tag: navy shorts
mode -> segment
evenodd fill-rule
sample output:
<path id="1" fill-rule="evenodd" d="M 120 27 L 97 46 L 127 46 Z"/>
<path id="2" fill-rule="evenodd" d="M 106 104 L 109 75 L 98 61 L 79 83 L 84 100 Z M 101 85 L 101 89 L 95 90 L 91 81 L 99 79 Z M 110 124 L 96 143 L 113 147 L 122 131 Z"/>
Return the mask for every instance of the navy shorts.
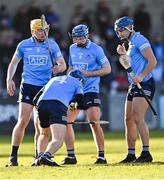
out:
<path id="1" fill-rule="evenodd" d="M 59 101 L 55 100 L 41 100 L 38 105 L 37 110 L 38 108 L 38 113 L 41 127 L 44 128 L 48 128 L 50 125 L 55 124 L 62 124 L 66 125 L 67 123 L 67 108 L 64 104 Z"/>
<path id="2" fill-rule="evenodd" d="M 91 107 L 96 106 L 100 107 L 101 106 L 101 102 L 99 93 L 91 92 L 87 92 L 89 93 L 85 93 L 84 96 L 84 108 L 80 108 L 79 106 L 79 109 L 87 110 L 88 109 Z"/>
<path id="3" fill-rule="evenodd" d="M 148 81 L 142 82 L 140 84 L 148 98 L 151 100 L 153 99 L 155 91 L 155 83 L 153 78 L 150 78 Z M 144 97 L 142 93 L 137 86 L 138 85 L 133 84 L 132 83 L 129 87 L 127 95 L 127 99 L 128 101 L 132 101 L 133 99 L 133 97 Z"/>
<path id="4" fill-rule="evenodd" d="M 33 102 L 33 100 L 36 95 L 40 90 L 43 86 L 37 86 L 24 83 L 22 83 L 20 87 L 19 99 L 18 102 L 22 102 L 27 103 L 33 105 L 34 105 Z"/>

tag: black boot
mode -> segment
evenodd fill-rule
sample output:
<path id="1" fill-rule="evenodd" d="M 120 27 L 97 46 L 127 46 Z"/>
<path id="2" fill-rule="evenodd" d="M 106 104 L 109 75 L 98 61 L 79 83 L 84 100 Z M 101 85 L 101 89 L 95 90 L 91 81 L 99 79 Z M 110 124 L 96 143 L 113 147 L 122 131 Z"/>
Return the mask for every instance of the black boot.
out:
<path id="1" fill-rule="evenodd" d="M 44 156 L 41 156 L 38 160 L 40 165 L 54 166 L 59 166 L 57 163 L 52 160 L 50 159 L 52 158 L 49 158 L 43 155 Z"/>
<path id="2" fill-rule="evenodd" d="M 135 163 L 149 163 L 153 161 L 152 155 L 151 155 L 149 151 L 147 152 L 142 152 L 140 156 L 133 162 Z"/>
<path id="3" fill-rule="evenodd" d="M 9 166 L 18 166 L 17 157 L 18 156 L 10 156 L 9 159 Z"/>
<path id="4" fill-rule="evenodd" d="M 67 157 L 63 160 L 62 165 L 66 165 L 77 164 L 77 160 L 76 157 Z"/>
<path id="5" fill-rule="evenodd" d="M 136 160 L 136 156 L 133 154 L 129 154 L 126 156 L 127 157 L 118 163 L 132 163 Z"/>
<path id="6" fill-rule="evenodd" d="M 96 162 L 93 164 L 107 164 L 107 160 L 104 158 L 105 159 L 99 158 L 97 158 Z"/>

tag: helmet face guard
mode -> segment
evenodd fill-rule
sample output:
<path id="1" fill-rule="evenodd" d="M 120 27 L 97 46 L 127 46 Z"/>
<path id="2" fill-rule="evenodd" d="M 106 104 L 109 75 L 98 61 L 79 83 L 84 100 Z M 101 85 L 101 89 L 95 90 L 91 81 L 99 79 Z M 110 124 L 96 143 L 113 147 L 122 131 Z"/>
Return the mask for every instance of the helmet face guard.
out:
<path id="1" fill-rule="evenodd" d="M 84 86 L 86 81 L 84 76 L 80 70 L 73 70 L 69 72 L 68 76 L 71 76 L 78 79 L 82 84 Z"/>
<path id="2" fill-rule="evenodd" d="M 44 30 L 49 31 L 49 26 L 45 20 L 44 28 L 43 30 L 43 26 L 41 20 L 42 19 L 33 19 L 35 20 L 31 20 L 30 25 L 30 27 L 31 31 Z"/>
<path id="3" fill-rule="evenodd" d="M 129 18 L 131 17 L 125 16 L 115 21 L 114 25 L 114 29 L 118 37 L 122 40 L 118 35 L 118 31 L 123 32 L 121 31 L 127 30 L 131 33 L 133 30 L 134 29 L 130 30 L 129 27 L 131 25 L 133 29 L 134 22 L 133 19 Z M 126 38 L 122 38 L 124 39 L 128 39 L 130 35 Z"/>

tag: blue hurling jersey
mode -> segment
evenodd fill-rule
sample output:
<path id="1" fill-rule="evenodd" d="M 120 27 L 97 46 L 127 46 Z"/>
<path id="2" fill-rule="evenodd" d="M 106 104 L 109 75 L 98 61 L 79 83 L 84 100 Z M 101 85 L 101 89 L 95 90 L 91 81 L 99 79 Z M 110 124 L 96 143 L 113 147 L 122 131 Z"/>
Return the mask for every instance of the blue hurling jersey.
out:
<path id="1" fill-rule="evenodd" d="M 15 53 L 18 58 L 23 60 L 23 65 L 22 82 L 25 83 L 38 86 L 44 86 L 48 81 L 51 77 L 52 67 L 52 63 L 50 58 L 50 54 L 49 54 L 47 42 L 43 42 L 39 43 L 35 42 L 33 38 L 31 36 L 31 38 L 21 41 L 18 45 Z M 62 56 L 61 52 L 56 42 L 52 40 L 49 39 L 49 43 L 52 53 L 54 60 L 58 59 L 57 58 Z"/>
<path id="2" fill-rule="evenodd" d="M 68 106 L 70 101 L 73 99 L 76 94 L 83 94 L 83 87 L 81 82 L 77 79 L 73 77 L 64 75 L 62 76 L 60 76 L 52 78 L 46 85 L 42 94 L 39 99 L 39 101 L 44 100 L 57 100 L 61 102 L 66 106 Z"/>
<path id="3" fill-rule="evenodd" d="M 142 35 L 138 32 L 135 32 L 131 39 L 129 43 L 129 47 L 127 53 L 127 55 L 129 55 L 131 59 L 131 66 L 134 73 L 134 74 L 138 76 L 139 75 L 143 72 L 146 67 L 148 62 L 147 59 L 144 58 L 142 54 L 146 49 L 150 47 L 150 44 L 148 40 Z M 152 74 L 150 73 L 142 80 L 145 81 L 146 81 L 152 77 Z M 134 83 L 133 82 L 129 75 L 128 74 L 128 79 L 130 83 Z"/>
<path id="4" fill-rule="evenodd" d="M 83 48 L 77 47 L 77 44 L 73 44 L 70 46 L 69 53 L 69 66 L 73 67 L 73 69 L 77 69 L 82 70 L 82 69 L 88 71 L 93 71 L 101 69 L 103 64 L 108 63 L 108 60 L 104 53 L 103 49 L 99 46 L 89 40 L 89 41 L 86 47 Z M 91 92 L 95 92 L 99 93 L 99 87 L 100 77 L 98 76 L 96 77 L 90 77 L 86 78 L 86 83 L 84 87 L 84 93 Z"/>

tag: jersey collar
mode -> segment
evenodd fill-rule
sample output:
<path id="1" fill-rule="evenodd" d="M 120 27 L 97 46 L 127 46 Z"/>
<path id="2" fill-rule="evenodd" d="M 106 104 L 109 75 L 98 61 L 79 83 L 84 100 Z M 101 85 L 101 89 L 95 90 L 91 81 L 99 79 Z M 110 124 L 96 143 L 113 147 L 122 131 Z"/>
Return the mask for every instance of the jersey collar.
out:
<path id="1" fill-rule="evenodd" d="M 131 42 L 132 41 L 134 40 L 136 36 L 140 34 L 140 32 L 135 32 L 131 38 Z"/>
<path id="2" fill-rule="evenodd" d="M 91 42 L 88 38 L 88 44 L 87 42 L 86 48 L 89 49 L 91 45 Z"/>

